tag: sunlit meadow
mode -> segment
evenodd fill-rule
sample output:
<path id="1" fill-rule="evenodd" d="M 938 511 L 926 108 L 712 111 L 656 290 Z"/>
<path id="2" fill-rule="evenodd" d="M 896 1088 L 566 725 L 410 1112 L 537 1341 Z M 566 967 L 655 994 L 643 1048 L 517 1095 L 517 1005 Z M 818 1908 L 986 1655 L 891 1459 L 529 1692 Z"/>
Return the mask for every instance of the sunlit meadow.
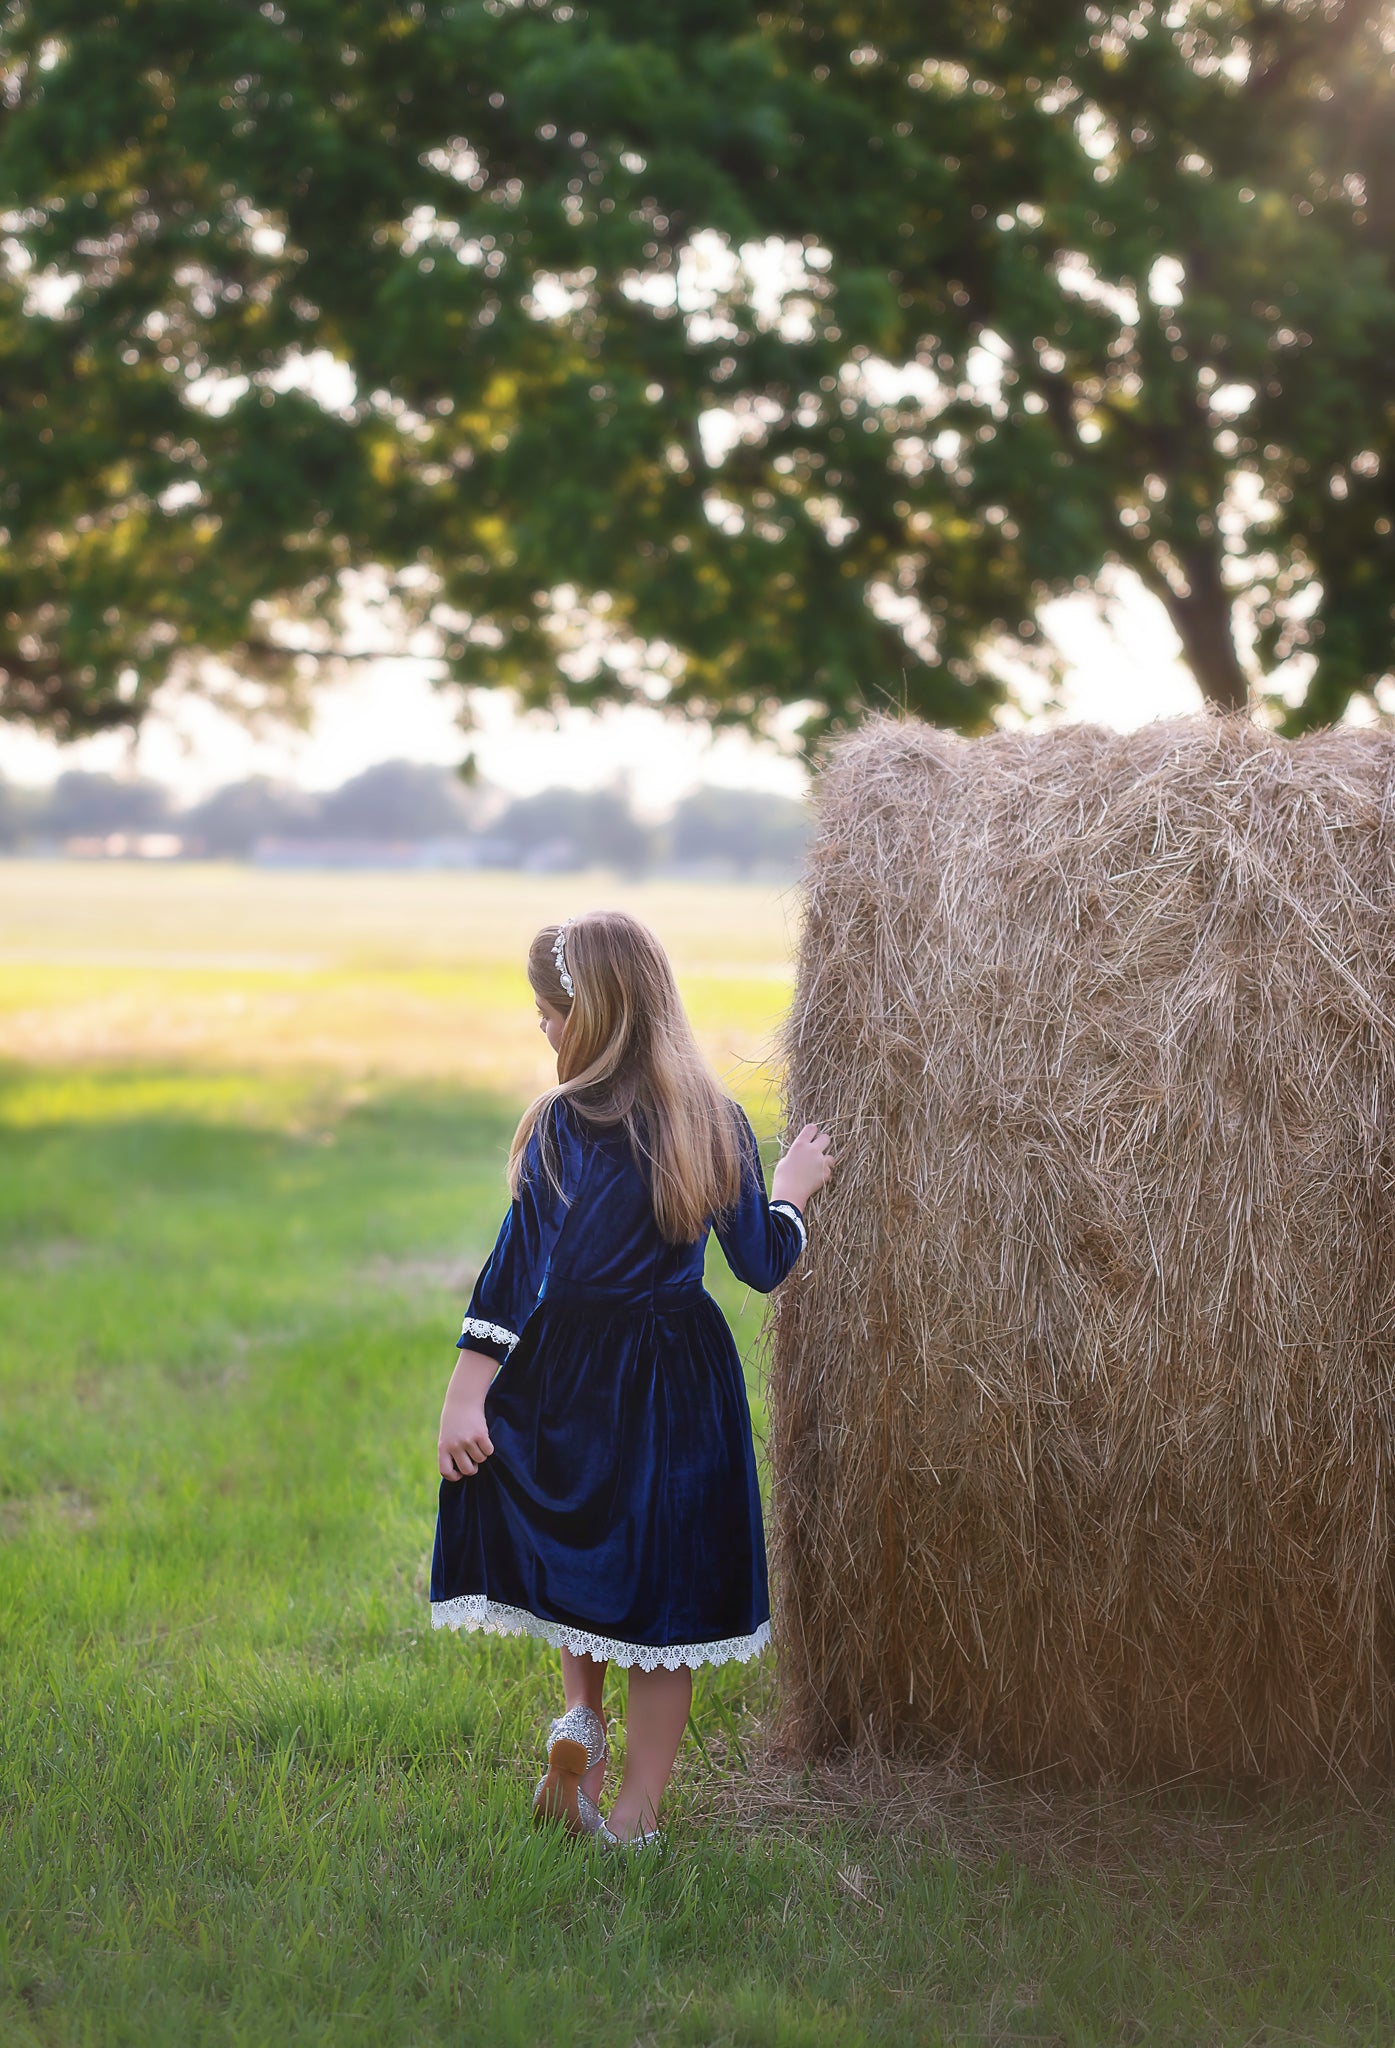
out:
<path id="1" fill-rule="evenodd" d="M 769 1666 L 732 1667 L 699 1680 L 665 1857 L 627 1864 L 529 1826 L 541 1726 L 558 1699 L 554 1655 L 535 1643 L 432 1634 L 424 1598 L 435 1498 L 434 1425 L 460 1309 L 501 1211 L 501 1164 L 518 1107 L 548 1072 L 521 968 L 526 939 L 542 920 L 598 901 L 627 903 L 668 943 L 705 1045 L 768 1138 L 779 1120 L 773 1050 L 788 992 L 796 906 L 792 892 L 493 875 L 286 875 L 239 868 L 0 864 L 0 1729 L 0 2043 L 8 2044 L 573 2043 L 1339 2042 L 1388 2040 L 1395 2029 L 1395 1864 L 1380 1815 L 1353 1808 L 1253 1810 L 1219 1798 L 1081 1806 L 950 1777 L 938 1808 L 926 1774 L 878 1797 L 766 1756 L 774 1682 Z M 711 1280 L 743 1343 L 761 1439 L 760 1303 L 714 1260 Z M 851 1351 L 829 1369 L 869 1374 L 876 1362 Z"/>

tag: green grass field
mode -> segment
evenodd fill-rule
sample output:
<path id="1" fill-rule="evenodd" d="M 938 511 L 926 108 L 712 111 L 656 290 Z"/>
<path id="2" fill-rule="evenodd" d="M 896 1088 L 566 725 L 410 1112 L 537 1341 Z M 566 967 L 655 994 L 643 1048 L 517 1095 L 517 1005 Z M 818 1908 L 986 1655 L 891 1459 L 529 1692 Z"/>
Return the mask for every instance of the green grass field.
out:
<path id="1" fill-rule="evenodd" d="M 296 877 L 5 865 L 0 879 L 0 2044 L 187 2044 L 686 2043 L 1377 2043 L 1395 2039 L 1395 1858 L 1387 1815 L 1333 1802 L 1253 1809 L 1215 1796 L 1094 1803 L 907 1773 L 893 1817 L 827 1773 L 780 1769 L 762 1755 L 774 1678 L 762 1664 L 700 1677 L 663 1860 L 623 1863 L 528 1826 L 541 1723 L 558 1702 L 554 1654 L 530 1642 L 432 1634 L 424 1598 L 435 1500 L 434 1429 L 461 1304 L 501 1211 L 501 1162 L 520 1099 L 546 1070 L 519 969 L 520 946 L 540 919 L 597 895 L 634 902 L 669 939 L 708 1046 L 770 1128 L 771 1048 L 788 991 L 788 906 L 758 891 L 627 890 L 478 877 Z M 760 1313 L 716 1264 L 711 1277 L 749 1359 L 758 1427 Z"/>

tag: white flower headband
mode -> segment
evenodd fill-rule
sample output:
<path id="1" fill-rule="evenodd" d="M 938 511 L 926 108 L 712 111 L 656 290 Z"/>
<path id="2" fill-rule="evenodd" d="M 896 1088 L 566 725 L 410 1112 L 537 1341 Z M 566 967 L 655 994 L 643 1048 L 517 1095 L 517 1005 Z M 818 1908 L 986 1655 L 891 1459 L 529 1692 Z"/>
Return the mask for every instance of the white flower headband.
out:
<path id="1" fill-rule="evenodd" d="M 553 956 L 561 986 L 568 998 L 574 998 L 574 983 L 566 965 L 565 950 L 565 930 L 576 919 L 568 917 L 559 927 L 553 948 Z"/>

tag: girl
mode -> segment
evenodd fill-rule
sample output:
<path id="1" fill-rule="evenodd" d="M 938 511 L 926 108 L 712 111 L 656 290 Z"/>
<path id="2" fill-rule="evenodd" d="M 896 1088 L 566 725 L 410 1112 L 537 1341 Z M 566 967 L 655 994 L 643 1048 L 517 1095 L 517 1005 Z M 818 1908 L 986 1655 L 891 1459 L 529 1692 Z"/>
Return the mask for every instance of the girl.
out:
<path id="1" fill-rule="evenodd" d="M 513 1203 L 471 1297 L 442 1414 L 437 1457 L 442 1480 L 431 1584 L 433 1625 L 536 1635 L 560 1648 L 566 1711 L 549 1730 L 548 1769 L 534 1796 L 534 1816 L 618 1844 L 648 1844 L 689 1714 L 693 1666 L 753 1657 L 769 1640 L 769 1599 L 757 1478 L 742 1371 L 729 1329 L 703 1284 L 704 1243 L 712 1226 L 737 1277 L 767 1293 L 785 1277 L 805 1244 L 803 1206 L 832 1170 L 828 1135 L 808 1124 L 775 1169 L 771 1202 L 747 1119 L 721 1091 L 699 1052 L 661 944 L 624 912 L 594 912 L 538 932 L 527 961 L 541 1027 L 557 1057 L 558 1082 L 524 1113 L 509 1158 Z M 596 1807 L 607 1754 L 601 1692 L 608 1659 L 629 1668 L 627 1767 L 607 1825 Z"/>

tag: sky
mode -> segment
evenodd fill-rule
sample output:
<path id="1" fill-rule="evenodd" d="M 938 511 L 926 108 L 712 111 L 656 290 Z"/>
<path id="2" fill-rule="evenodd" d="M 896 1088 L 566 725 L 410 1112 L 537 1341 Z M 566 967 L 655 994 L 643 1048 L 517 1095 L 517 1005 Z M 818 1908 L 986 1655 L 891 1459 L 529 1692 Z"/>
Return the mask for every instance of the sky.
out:
<path id="1" fill-rule="evenodd" d="M 386 658 L 364 662 L 349 680 L 323 686 L 309 732 L 273 726 L 257 732 L 194 696 L 164 696 L 135 738 L 116 732 L 61 747 L 18 724 L 0 722 L 0 775 L 15 782 L 41 786 L 68 768 L 150 776 L 190 803 L 223 783 L 259 773 L 309 789 L 331 789 L 373 763 L 393 757 L 456 766 L 469 748 L 484 779 L 511 793 L 526 794 L 557 784 L 597 788 L 626 775 L 636 808 L 658 816 L 701 781 L 800 795 L 806 783 L 803 768 L 780 744 L 730 732 L 718 735 L 641 707 L 518 715 L 502 691 L 471 692 L 475 730 L 467 738 L 457 721 L 463 693 L 433 686 L 421 661 Z M 1200 701 L 1162 607 L 1137 588 L 1113 609 L 1108 622 L 1092 597 L 1068 597 L 1044 608 L 1043 621 L 1070 666 L 1060 718 L 1101 723 L 1121 730 L 1198 709 Z M 1037 707 L 1024 704 L 1022 716 L 1037 723 Z"/>

